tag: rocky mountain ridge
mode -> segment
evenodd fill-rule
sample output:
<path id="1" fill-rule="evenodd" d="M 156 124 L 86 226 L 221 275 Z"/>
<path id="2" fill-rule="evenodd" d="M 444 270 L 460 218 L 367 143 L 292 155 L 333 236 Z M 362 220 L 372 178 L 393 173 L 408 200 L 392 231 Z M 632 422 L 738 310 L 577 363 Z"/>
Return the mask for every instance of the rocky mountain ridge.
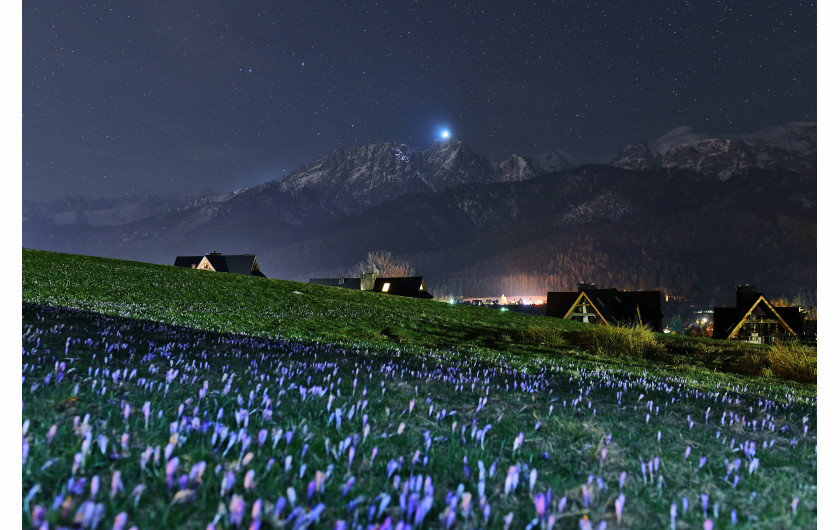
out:
<path id="1" fill-rule="evenodd" d="M 787 170 L 804 173 L 816 171 L 816 123 L 793 122 L 785 125 L 769 128 L 749 134 L 720 138 L 711 137 L 686 126 L 678 127 L 655 140 L 627 145 L 609 164 L 627 169 L 679 168 L 687 169 L 726 180 L 734 175 L 747 173 L 752 169 L 775 170 Z"/>

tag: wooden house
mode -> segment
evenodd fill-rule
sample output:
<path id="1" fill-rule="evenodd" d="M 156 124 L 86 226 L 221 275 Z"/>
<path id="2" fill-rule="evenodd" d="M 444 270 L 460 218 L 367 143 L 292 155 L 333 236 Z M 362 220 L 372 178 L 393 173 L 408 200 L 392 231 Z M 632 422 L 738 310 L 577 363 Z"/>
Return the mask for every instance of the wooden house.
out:
<path id="1" fill-rule="evenodd" d="M 255 255 L 248 254 L 234 255 L 224 255 L 215 251 L 201 256 L 178 256 L 175 261 L 174 266 L 219 272 L 223 272 L 262 277 L 266 276 L 259 270 L 259 266 Z"/>
<path id="2" fill-rule="evenodd" d="M 550 316 L 587 323 L 596 323 L 604 325 L 641 325 L 658 332 L 662 332 L 661 291 L 619 291 L 615 288 L 599 289 L 593 283 L 578 283 L 578 292 L 548 292 L 546 302 L 546 316 Z"/>
<path id="3" fill-rule="evenodd" d="M 368 274 L 360 278 L 311 278 L 309 283 L 335 287 L 377 292 L 385 294 L 426 299 L 433 299 L 432 295 L 427 291 L 423 277 L 402 277 L 388 278 L 376 277 L 372 274 Z"/>
<path id="4" fill-rule="evenodd" d="M 734 340 L 764 344 L 771 344 L 777 340 L 803 336 L 803 326 L 799 308 L 795 307 L 778 307 L 773 305 L 762 293 L 758 292 L 756 287 L 751 285 L 741 285 L 736 288 L 736 307 L 714 307 L 714 338 L 725 340 Z"/>

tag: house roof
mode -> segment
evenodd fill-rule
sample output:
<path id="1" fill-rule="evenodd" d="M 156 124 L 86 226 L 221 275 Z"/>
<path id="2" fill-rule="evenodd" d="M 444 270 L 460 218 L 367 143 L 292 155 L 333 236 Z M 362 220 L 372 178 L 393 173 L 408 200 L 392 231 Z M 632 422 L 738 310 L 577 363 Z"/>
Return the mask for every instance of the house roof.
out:
<path id="1" fill-rule="evenodd" d="M 178 267 L 193 268 L 200 263 L 204 256 L 177 256 L 175 261 L 174 266 Z"/>
<path id="2" fill-rule="evenodd" d="M 728 339 L 737 332 L 740 327 L 746 320 L 750 314 L 773 316 L 778 318 L 789 333 L 799 335 L 803 333 L 802 323 L 799 313 L 799 309 L 795 307 L 775 307 L 760 293 L 750 293 L 750 296 L 743 296 L 738 298 L 739 306 L 734 308 L 720 307 L 714 307 L 714 338 L 723 339 Z"/>
<path id="3" fill-rule="evenodd" d="M 648 326 L 655 331 L 661 331 L 660 291 L 619 291 L 613 287 L 609 289 L 587 289 L 577 292 L 547 292 L 546 315 L 565 318 L 581 297 L 585 296 L 593 306 L 598 314 L 610 324 L 633 324 L 640 319 L 643 324 Z"/>
<path id="4" fill-rule="evenodd" d="M 423 277 L 397 277 L 393 278 L 375 278 L 372 291 L 393 295 L 429 299 L 434 297 L 425 290 L 425 285 Z M 309 283 L 335 287 L 345 288 L 361 290 L 361 278 L 310 278 Z"/>
<path id="5" fill-rule="evenodd" d="M 373 291 L 378 292 L 385 292 L 392 295 L 431 299 L 432 295 L 425 290 L 425 285 L 422 277 L 398 277 L 394 278 L 375 278 Z M 387 290 L 384 289 L 387 283 Z"/>
<path id="6" fill-rule="evenodd" d="M 209 261 L 214 270 L 218 272 L 227 272 L 237 274 L 265 277 L 265 275 L 259 270 L 255 255 L 250 254 L 230 255 L 224 255 L 216 253 L 212 253 L 202 256 L 177 256 L 174 265 L 182 267 L 192 268 L 196 266 L 205 258 Z"/>

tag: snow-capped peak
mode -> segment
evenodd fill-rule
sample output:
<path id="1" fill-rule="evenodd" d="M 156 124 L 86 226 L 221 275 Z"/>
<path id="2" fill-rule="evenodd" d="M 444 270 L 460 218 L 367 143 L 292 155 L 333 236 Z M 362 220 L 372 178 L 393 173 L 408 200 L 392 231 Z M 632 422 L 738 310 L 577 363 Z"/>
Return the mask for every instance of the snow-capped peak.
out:
<path id="1" fill-rule="evenodd" d="M 707 135 L 696 131 L 689 126 L 684 125 L 675 128 L 658 138 L 650 142 L 651 151 L 656 154 L 662 155 L 673 148 L 687 144 L 694 143 L 711 138 Z"/>

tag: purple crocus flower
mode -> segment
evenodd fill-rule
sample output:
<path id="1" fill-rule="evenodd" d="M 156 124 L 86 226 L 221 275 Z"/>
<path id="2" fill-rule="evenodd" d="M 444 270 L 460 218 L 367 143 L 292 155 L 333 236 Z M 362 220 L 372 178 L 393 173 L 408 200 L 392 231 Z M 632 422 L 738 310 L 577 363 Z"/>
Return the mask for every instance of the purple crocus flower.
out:
<path id="1" fill-rule="evenodd" d="M 128 517 L 126 512 L 120 512 L 115 518 L 113 526 L 113 530 L 123 530 L 126 523 Z"/>
<path id="2" fill-rule="evenodd" d="M 178 467 L 179 461 L 179 457 L 174 457 L 169 460 L 166 466 L 166 473 L 168 486 L 171 490 L 173 482 L 173 476 Z"/>
<path id="3" fill-rule="evenodd" d="M 280 495 L 276 501 L 273 514 L 275 518 L 279 518 L 280 514 L 284 511 L 287 502 L 284 496 Z"/>
<path id="4" fill-rule="evenodd" d="M 247 470 L 244 480 L 244 486 L 247 491 L 252 490 L 256 485 L 254 481 L 254 477 L 255 473 L 253 469 Z"/>
<path id="5" fill-rule="evenodd" d="M 95 499 L 96 496 L 99 490 L 100 484 L 100 480 L 98 475 L 94 475 L 91 480 L 90 487 L 90 495 L 91 499 Z"/>
<path id="6" fill-rule="evenodd" d="M 111 489 L 110 494 L 111 498 L 115 497 L 117 493 L 123 491 L 123 485 L 121 479 L 121 471 L 115 471 L 112 475 L 111 482 Z"/>
<path id="7" fill-rule="evenodd" d="M 237 527 L 241 524 L 245 511 L 245 503 L 243 497 L 238 495 L 234 494 L 230 502 L 229 509 L 230 515 L 230 519 L 232 524 Z"/>
<path id="8" fill-rule="evenodd" d="M 541 521 L 545 517 L 546 503 L 546 498 L 544 494 L 540 493 L 534 497 L 535 508 L 538 516 Z"/>
<path id="9" fill-rule="evenodd" d="M 623 493 L 618 496 L 615 502 L 616 515 L 619 526 L 621 524 L 622 516 L 623 509 L 625 501 L 625 497 Z"/>

